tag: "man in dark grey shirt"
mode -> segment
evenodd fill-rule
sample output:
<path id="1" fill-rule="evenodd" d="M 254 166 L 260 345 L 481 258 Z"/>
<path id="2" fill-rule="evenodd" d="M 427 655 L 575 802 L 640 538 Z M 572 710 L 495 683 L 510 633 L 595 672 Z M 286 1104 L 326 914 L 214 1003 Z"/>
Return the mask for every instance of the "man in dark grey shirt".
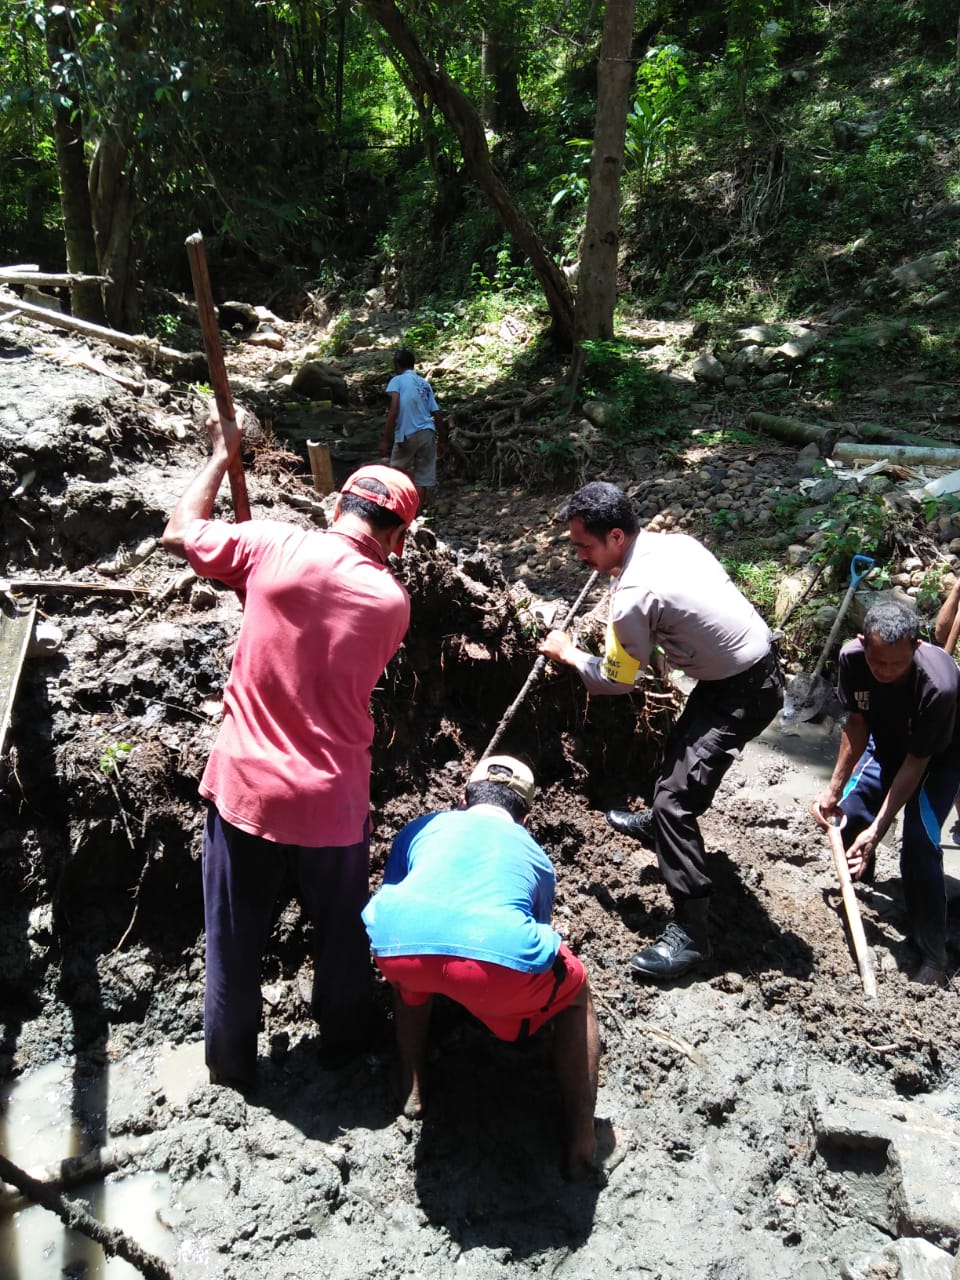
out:
<path id="1" fill-rule="evenodd" d="M 614 809 L 606 815 L 611 827 L 654 848 L 676 915 L 661 937 L 630 960 L 637 975 L 662 980 L 679 976 L 709 957 L 708 911 L 711 885 L 698 818 L 707 808 L 737 752 L 768 725 L 783 703 L 783 679 L 768 627 L 708 550 L 690 536 L 642 532 L 629 498 L 613 484 L 593 481 L 576 492 L 561 511 L 580 561 L 613 577 L 606 650 L 602 658 L 585 653 L 562 631 L 551 631 L 540 647 L 550 659 L 575 667 L 592 694 L 627 694 L 657 645 L 671 667 L 679 668 L 698 681 L 665 744 L 662 770 L 655 784 L 651 809 L 637 813 Z"/>
<path id="2" fill-rule="evenodd" d="M 852 878 L 871 880 L 878 844 L 902 809 L 903 819 L 900 865 L 909 929 L 921 960 L 910 980 L 923 985 L 944 985 L 946 957 L 946 900 L 940 834 L 960 785 L 960 722 L 956 713 L 960 675 L 952 657 L 941 648 L 919 641 L 916 611 L 892 599 L 873 606 L 865 616 L 863 634 L 843 647 L 839 663 L 838 696 L 848 714 L 831 780 L 814 804 L 813 813 L 821 827 L 841 813 L 845 817 L 843 839 Z"/>

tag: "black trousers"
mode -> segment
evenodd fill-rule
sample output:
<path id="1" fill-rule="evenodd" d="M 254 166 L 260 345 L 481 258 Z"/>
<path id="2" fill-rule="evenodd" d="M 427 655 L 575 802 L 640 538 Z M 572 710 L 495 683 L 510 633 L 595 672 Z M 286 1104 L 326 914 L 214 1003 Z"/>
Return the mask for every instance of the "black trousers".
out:
<path id="1" fill-rule="evenodd" d="M 205 981 L 205 1064 L 227 1079 L 251 1083 L 255 1077 L 261 1006 L 260 972 L 263 954 L 274 920 L 274 905 L 289 861 L 297 872 L 301 903 L 314 925 L 314 972 L 312 1012 L 326 1036 L 348 1035 L 366 1009 L 370 994 L 369 942 L 360 914 L 369 896 L 369 839 L 367 826 L 361 841 L 352 846 L 315 848 L 277 844 L 239 830 L 223 819 L 211 804 L 205 826 L 202 863 L 206 938 Z"/>
<path id="2" fill-rule="evenodd" d="M 783 704 L 784 678 L 775 649 L 746 671 L 719 681 L 700 681 L 693 690 L 665 745 L 665 758 L 655 787 L 652 806 L 658 863 L 668 891 L 677 905 L 690 898 L 704 898 L 711 893 L 711 881 L 706 868 L 706 854 L 697 819 L 707 810 L 736 753 L 770 723 Z"/>

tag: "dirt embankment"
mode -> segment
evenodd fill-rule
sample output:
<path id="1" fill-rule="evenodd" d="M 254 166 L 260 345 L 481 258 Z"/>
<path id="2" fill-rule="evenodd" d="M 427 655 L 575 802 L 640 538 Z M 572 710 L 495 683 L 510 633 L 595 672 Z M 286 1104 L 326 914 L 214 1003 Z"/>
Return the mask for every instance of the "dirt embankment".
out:
<path id="1" fill-rule="evenodd" d="M 102 1111 L 97 1141 L 142 1142 L 129 1165 L 169 1174 L 168 1257 L 177 1276 L 551 1276 L 772 1277 L 895 1276 L 926 1240 L 943 1267 L 957 1246 L 960 1211 L 947 1192 L 960 1150 L 953 1089 L 960 1063 L 955 991 L 916 993 L 898 967 L 906 958 L 893 852 L 884 851 L 877 888 L 863 895 L 864 923 L 880 969 L 880 1000 L 865 1003 L 839 915 L 825 847 L 797 799 L 816 786 L 786 741 L 780 755 L 736 766 L 703 825 L 715 872 L 715 956 L 704 976 L 662 990 L 630 981 L 625 962 L 663 926 L 669 906 L 651 857 L 607 828 L 602 808 L 641 795 L 651 778 L 663 712 L 638 700 L 589 701 L 567 672 L 544 680 L 515 719 L 502 746 L 535 762 L 542 791 L 532 826 L 558 867 L 557 925 L 585 960 L 596 992 L 605 1048 L 598 1113 L 612 1122 L 617 1140 L 600 1177 L 577 1188 L 559 1179 L 557 1101 L 546 1035 L 523 1049 L 497 1044 L 451 1006 L 433 1027 L 430 1113 L 421 1124 L 395 1118 L 387 1089 L 389 1046 L 334 1071 L 320 1068 L 304 998 L 310 932 L 293 900 L 282 907 L 267 959 L 261 1091 L 249 1102 L 199 1081 L 184 1098 L 160 1083 L 158 1059 L 201 1036 L 202 956 L 197 780 L 213 738 L 239 607 L 230 593 L 180 580 L 181 567 L 150 546 L 201 455 L 175 434 L 189 406 L 159 383 L 139 402 L 96 377 L 34 356 L 3 333 L 0 438 L 4 576 L 69 578 L 143 588 L 144 596 L 39 591 L 40 608 L 64 633 L 58 651 L 28 660 L 19 692 L 0 807 L 0 973 L 4 1018 L 0 1070 L 7 1079 L 58 1058 L 71 1059 L 77 1087 L 104 1078 L 108 1062 L 139 1080 L 133 1101 Z M 497 547 L 464 536 L 461 514 L 478 496 L 467 492 L 413 538 L 401 571 L 415 602 L 409 640 L 375 695 L 376 865 L 399 826 L 423 811 L 453 804 L 470 762 L 480 753 L 536 658 L 531 602 L 504 578 Z M 273 448 L 261 449 L 248 479 L 256 515 L 309 522 L 310 489 Z M 523 505 L 489 494 L 492 526 L 530 523 Z M 922 1117 L 938 1132 L 939 1173 L 920 1164 Z M 572 601 L 583 576 L 568 567 L 555 573 L 556 595 Z"/>

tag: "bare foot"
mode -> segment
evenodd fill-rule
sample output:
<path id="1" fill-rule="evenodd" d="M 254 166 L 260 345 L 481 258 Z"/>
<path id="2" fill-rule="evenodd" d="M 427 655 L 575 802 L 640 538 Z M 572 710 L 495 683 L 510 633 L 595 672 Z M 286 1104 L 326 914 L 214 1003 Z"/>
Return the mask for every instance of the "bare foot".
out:
<path id="1" fill-rule="evenodd" d="M 566 1181 L 577 1182 L 603 1168 L 617 1146 L 617 1135 L 612 1123 L 607 1119 L 597 1118 L 593 1120 L 591 1132 L 572 1142 L 567 1152 L 563 1173 Z"/>
<path id="2" fill-rule="evenodd" d="M 394 1091 L 397 1102 L 403 1115 L 409 1119 L 422 1119 L 424 1107 L 420 1082 L 416 1073 L 405 1071 L 402 1066 L 397 1065 L 394 1075 Z"/>

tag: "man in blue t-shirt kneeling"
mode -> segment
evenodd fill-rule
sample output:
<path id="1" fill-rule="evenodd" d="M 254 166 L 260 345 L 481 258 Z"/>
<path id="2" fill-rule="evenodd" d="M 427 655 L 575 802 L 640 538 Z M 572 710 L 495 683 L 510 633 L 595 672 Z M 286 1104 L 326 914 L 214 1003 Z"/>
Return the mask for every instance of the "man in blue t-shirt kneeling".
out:
<path id="1" fill-rule="evenodd" d="M 433 994 L 441 994 L 461 1004 L 501 1040 L 520 1041 L 551 1020 L 554 1025 L 554 1060 L 567 1121 L 566 1174 L 581 1177 L 596 1160 L 594 1120 L 600 1047 L 597 1020 L 583 965 L 550 926 L 556 876 L 545 852 L 525 828 L 536 786 L 530 769 L 510 756 L 492 756 L 482 760 L 471 773 L 460 809 L 426 815 L 405 826 L 394 839 L 381 888 L 362 913 L 377 966 L 393 989 L 404 1115 L 415 1119 L 422 1114 L 424 1052 Z"/>

